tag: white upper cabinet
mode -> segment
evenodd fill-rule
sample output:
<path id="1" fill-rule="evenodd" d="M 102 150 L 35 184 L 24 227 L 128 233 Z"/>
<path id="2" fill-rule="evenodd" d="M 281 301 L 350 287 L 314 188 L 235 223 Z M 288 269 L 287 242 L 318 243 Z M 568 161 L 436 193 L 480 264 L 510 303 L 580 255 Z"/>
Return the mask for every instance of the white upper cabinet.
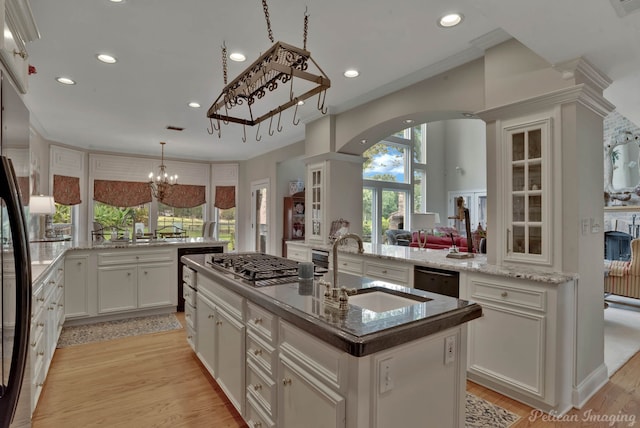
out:
<path id="1" fill-rule="evenodd" d="M 5 11 L 2 15 L 3 37 L 0 46 L 0 60 L 4 68 L 8 73 L 18 90 L 23 94 L 27 92 L 28 84 L 27 80 L 29 72 L 28 54 L 26 44 L 39 38 L 40 36 L 33 17 L 30 5 L 28 0 L 0 0 L 0 10 Z"/>
<path id="2" fill-rule="evenodd" d="M 512 261 L 529 262 L 547 265 L 551 263 L 551 223 L 550 190 L 551 180 L 549 167 L 551 147 L 551 118 L 529 121 L 503 127 L 504 152 L 506 156 L 505 205 L 504 215 L 507 239 L 504 256 L 505 260 Z"/>

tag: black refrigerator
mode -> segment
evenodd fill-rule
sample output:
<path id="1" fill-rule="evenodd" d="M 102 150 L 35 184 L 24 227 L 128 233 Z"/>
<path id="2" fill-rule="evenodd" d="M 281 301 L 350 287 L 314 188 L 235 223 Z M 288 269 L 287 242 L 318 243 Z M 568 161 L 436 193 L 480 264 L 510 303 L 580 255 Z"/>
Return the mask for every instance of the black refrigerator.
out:
<path id="1" fill-rule="evenodd" d="M 2 104 L 0 150 L 0 238 L 0 271 L 1 289 L 0 300 L 1 337 L 0 350 L 2 359 L 0 393 L 0 428 L 30 426 L 31 402 L 29 351 L 28 353 L 31 315 L 31 262 L 29 249 L 27 223 L 25 218 L 23 202 L 13 163 L 6 155 L 17 151 L 28 150 L 28 131 L 29 113 L 15 90 L 0 74 L 0 98 Z"/>

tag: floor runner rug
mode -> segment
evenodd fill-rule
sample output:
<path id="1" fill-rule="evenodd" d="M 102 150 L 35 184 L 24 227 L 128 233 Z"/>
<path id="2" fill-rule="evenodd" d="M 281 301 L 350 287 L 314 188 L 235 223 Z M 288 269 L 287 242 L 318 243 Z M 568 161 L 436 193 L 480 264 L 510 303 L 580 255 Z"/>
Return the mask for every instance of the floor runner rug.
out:
<path id="1" fill-rule="evenodd" d="M 174 314 L 168 314 L 164 315 L 157 315 L 102 322 L 75 326 L 63 327 L 57 347 L 62 348 L 75 345 L 97 342 L 138 335 L 173 330 L 182 328 L 182 326 Z"/>

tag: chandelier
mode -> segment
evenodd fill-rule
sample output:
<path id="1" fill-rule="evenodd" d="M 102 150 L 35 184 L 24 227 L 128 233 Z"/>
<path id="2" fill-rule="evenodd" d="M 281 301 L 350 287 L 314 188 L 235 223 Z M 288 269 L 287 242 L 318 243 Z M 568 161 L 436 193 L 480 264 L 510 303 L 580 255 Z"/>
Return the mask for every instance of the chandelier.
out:
<path id="1" fill-rule="evenodd" d="M 242 141 L 246 143 L 246 125 L 252 126 L 257 125 L 256 141 L 261 141 L 260 123 L 269 119 L 269 136 L 282 131 L 281 118 L 282 112 L 290 107 L 296 106 L 292 123 L 297 126 L 300 120 L 297 116 L 298 107 L 306 99 L 318 94 L 317 108 L 324 115 L 327 111 L 325 105 L 326 91 L 330 86 L 330 80 L 311 57 L 310 52 L 306 50 L 308 18 L 305 10 L 304 21 L 304 44 L 302 49 L 279 41 L 274 43 L 266 0 L 262 0 L 269 38 L 273 45 L 230 83 L 227 84 L 227 64 L 226 47 L 223 43 L 222 50 L 223 74 L 225 87 L 209 109 L 206 116 L 210 119 L 209 135 L 215 132 L 221 137 L 221 120 L 225 125 L 232 122 L 244 125 Z M 311 63 L 318 71 L 308 70 Z M 274 128 L 273 120 L 277 114 L 277 124 Z M 268 105 L 262 101 L 268 99 L 273 101 Z"/>
<path id="2" fill-rule="evenodd" d="M 164 163 L 164 148 L 165 142 L 160 142 L 162 148 L 161 163 L 159 166 L 158 173 L 150 172 L 149 175 L 149 181 L 148 183 L 151 189 L 153 195 L 158 201 L 162 202 L 165 196 L 167 189 L 177 183 L 178 175 L 169 175 L 166 171 L 166 166 Z"/>

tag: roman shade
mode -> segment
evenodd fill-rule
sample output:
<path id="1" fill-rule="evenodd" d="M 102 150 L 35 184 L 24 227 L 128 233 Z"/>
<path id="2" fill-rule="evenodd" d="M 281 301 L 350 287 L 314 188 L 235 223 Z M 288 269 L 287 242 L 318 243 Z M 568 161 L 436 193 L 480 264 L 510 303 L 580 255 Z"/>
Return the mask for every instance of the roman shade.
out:
<path id="1" fill-rule="evenodd" d="M 191 208 L 206 204 L 206 186 L 196 185 L 190 185 L 176 184 L 171 186 L 167 186 L 164 197 L 160 202 L 166 205 L 176 208 Z"/>
<path id="2" fill-rule="evenodd" d="M 53 175 L 53 196 L 56 203 L 70 206 L 79 204 L 82 202 L 80 196 L 80 181 L 78 177 L 63 176 L 59 175 Z"/>
<path id="3" fill-rule="evenodd" d="M 94 193 L 93 200 L 117 207 L 132 207 L 141 205 L 152 201 L 152 197 L 151 190 L 147 182 L 118 181 L 108 180 L 94 180 Z"/>
<path id="4" fill-rule="evenodd" d="M 214 207 L 221 209 L 227 209 L 235 207 L 235 186 L 216 186 L 215 199 Z"/>

